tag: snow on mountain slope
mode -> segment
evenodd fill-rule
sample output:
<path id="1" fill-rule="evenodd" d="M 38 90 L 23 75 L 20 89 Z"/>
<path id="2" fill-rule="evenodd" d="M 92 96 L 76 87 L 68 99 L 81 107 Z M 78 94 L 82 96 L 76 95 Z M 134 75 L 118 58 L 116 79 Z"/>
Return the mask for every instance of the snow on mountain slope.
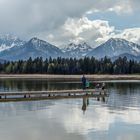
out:
<path id="1" fill-rule="evenodd" d="M 92 50 L 92 47 L 88 45 L 88 44 L 84 42 L 85 43 L 79 44 L 77 44 L 71 43 L 63 47 L 62 50 L 66 55 L 66 56 L 73 57 L 77 57 L 77 58 L 86 56 L 86 54 Z"/>
<path id="2" fill-rule="evenodd" d="M 45 41 L 39 39 L 35 37 L 30 40 L 27 42 L 23 41 L 16 37 L 10 35 L 6 35 L 4 36 L 0 36 L 0 59 L 7 60 L 12 60 L 27 59 L 30 57 L 34 58 L 39 57 L 47 58 L 52 57 L 52 58 L 61 57 L 72 57 L 81 58 L 85 56 L 93 56 L 96 58 L 102 58 L 105 56 L 107 56 L 111 58 L 117 58 L 117 56 L 121 56 L 121 54 L 127 54 L 127 57 L 132 58 L 136 58 L 132 56 L 140 56 L 140 45 L 133 43 L 123 39 L 117 38 L 112 38 L 107 41 L 96 48 L 94 49 L 89 45 L 86 43 L 77 44 L 71 43 L 62 47 L 60 49 L 53 45 Z"/>
<path id="3" fill-rule="evenodd" d="M 30 57 L 34 58 L 33 59 L 37 57 L 43 57 L 43 59 L 49 58 L 50 57 L 55 58 L 59 56 L 62 56 L 63 54 L 61 50 L 55 46 L 50 44 L 45 41 L 41 40 L 37 38 L 32 38 L 32 39 L 25 43 L 24 45 L 20 46 L 16 46 L 4 51 L 0 53 L 0 58 L 2 58 L 6 60 L 17 60 L 21 59 L 25 60 L 29 58 Z"/>
<path id="4" fill-rule="evenodd" d="M 8 34 L 6 35 L 0 35 L 0 52 L 5 50 L 8 49 L 9 49 L 15 46 L 20 46 L 24 44 L 26 42 L 19 39 L 19 38 Z"/>
<path id="5" fill-rule="evenodd" d="M 130 54 L 136 56 L 140 55 L 140 45 L 133 43 L 123 39 L 117 38 L 112 38 L 110 39 L 96 48 L 92 50 L 92 51 L 87 54 L 87 56 L 93 56 L 97 58 L 101 58 L 105 56 L 111 57 L 118 56 L 121 54 L 128 53 L 126 54 Z"/>

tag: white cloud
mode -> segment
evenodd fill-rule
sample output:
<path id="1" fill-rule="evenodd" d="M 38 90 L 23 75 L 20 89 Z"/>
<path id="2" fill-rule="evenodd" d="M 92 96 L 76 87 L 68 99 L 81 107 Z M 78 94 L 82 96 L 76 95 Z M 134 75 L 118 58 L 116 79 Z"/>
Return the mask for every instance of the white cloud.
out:
<path id="1" fill-rule="evenodd" d="M 140 28 L 129 28 L 131 29 L 126 29 L 122 31 L 121 32 L 121 33 L 114 35 L 114 37 L 126 39 L 127 40 L 135 43 L 140 44 Z"/>
<path id="2" fill-rule="evenodd" d="M 140 28 L 132 28 L 121 30 L 118 31 L 114 26 L 110 26 L 108 22 L 109 21 L 101 20 L 90 20 L 86 17 L 82 17 L 84 18 L 76 19 L 78 18 L 72 19 L 74 18 L 69 18 L 61 27 L 53 32 L 53 34 L 44 34 L 44 36 L 47 36 L 46 40 L 56 45 L 58 45 L 67 44 L 72 42 L 77 44 L 82 42 L 86 42 L 95 47 L 106 41 L 110 38 L 122 38 L 135 43 L 140 44 Z"/>
<path id="3" fill-rule="evenodd" d="M 58 0 L 23 0 L 0 0 L 0 17 L 1 21 L 0 24 L 0 28 L 1 32 L 10 32 L 22 34 L 25 36 L 30 36 L 42 33 L 43 32 L 50 32 L 58 28 L 63 25 L 68 18 L 81 18 L 86 12 L 91 11 L 95 12 L 100 11 L 104 11 L 110 9 L 111 9 L 117 12 L 121 12 L 122 10 L 126 11 L 132 7 L 133 6 L 134 8 L 134 4 L 131 4 L 133 0 L 85 0 Z"/>
<path id="4" fill-rule="evenodd" d="M 105 0 L 104 2 L 102 1 L 101 0 L 102 5 L 98 5 L 92 9 L 90 9 L 90 10 L 86 12 L 86 14 L 90 14 L 98 12 L 114 12 L 119 15 L 130 14 L 131 14 L 136 10 L 136 6 L 138 9 L 140 5 L 137 5 L 135 4 L 139 2 L 136 0 L 131 1 L 133 0 L 113 0 L 115 1 L 110 1 L 105 3 Z"/>
<path id="5" fill-rule="evenodd" d="M 0 0 L 0 18 L 1 20 L 0 25 L 0 29 L 1 33 L 13 33 L 25 38 L 28 39 L 33 36 L 37 36 L 48 41 L 57 45 L 64 44 L 68 43 L 70 41 L 77 42 L 86 41 L 95 46 L 106 40 L 111 36 L 113 36 L 114 32 L 114 27 L 109 25 L 108 21 L 100 20 L 94 20 L 92 21 L 83 16 L 87 14 L 91 14 L 93 12 L 98 12 L 102 11 L 103 12 L 107 11 L 114 12 L 120 15 L 128 13 L 133 13 L 133 11 L 140 8 L 140 0 L 66 0 L 9 0 Z"/>
<path id="6" fill-rule="evenodd" d="M 69 1 L 61 0 L 58 1 L 56 0 L 10 0 L 12 1 L 6 0 L 0 0 L 0 17 L 1 21 L 0 24 L 0 28 L 1 32 L 15 32 L 29 36 L 37 34 L 43 32 L 48 32 L 54 30 L 58 27 L 62 25 L 68 17 L 81 17 L 83 13 L 84 13 L 93 6 L 93 2 L 89 0 L 81 2 L 81 0 L 73 0 Z"/>
<path id="7" fill-rule="evenodd" d="M 109 25 L 108 21 L 100 20 L 92 20 L 94 21 L 87 19 L 89 18 L 84 17 L 83 18 L 77 19 L 77 18 L 75 19 L 69 18 L 61 28 L 54 32 L 53 37 L 54 35 L 54 38 L 48 41 L 51 41 L 53 43 L 59 44 L 59 40 L 61 42 L 75 42 L 73 43 L 87 42 L 93 46 L 95 46 L 102 42 L 103 39 L 103 42 L 105 38 L 109 38 L 109 36 L 113 33 L 114 29 L 114 27 Z M 49 38 L 50 34 L 49 36 L 48 34 L 48 40 Z M 59 34 L 60 33 L 62 34 Z"/>

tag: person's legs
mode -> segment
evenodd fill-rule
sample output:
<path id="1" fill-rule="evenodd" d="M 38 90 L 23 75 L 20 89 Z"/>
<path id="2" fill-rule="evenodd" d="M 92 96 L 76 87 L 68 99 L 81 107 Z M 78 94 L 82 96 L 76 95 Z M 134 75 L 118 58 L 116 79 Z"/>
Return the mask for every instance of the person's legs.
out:
<path id="1" fill-rule="evenodd" d="M 83 82 L 83 90 L 86 89 L 86 83 Z"/>

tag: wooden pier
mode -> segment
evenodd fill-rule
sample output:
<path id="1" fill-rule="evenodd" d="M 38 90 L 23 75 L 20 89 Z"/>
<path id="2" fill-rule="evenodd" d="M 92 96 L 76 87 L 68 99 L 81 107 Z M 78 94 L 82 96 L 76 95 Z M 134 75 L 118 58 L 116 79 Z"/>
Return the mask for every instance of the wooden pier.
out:
<path id="1" fill-rule="evenodd" d="M 0 92 L 0 102 L 4 102 L 17 101 L 25 101 L 40 100 L 55 99 L 72 98 L 81 98 L 86 97 L 84 96 L 91 98 L 89 97 L 93 97 L 99 99 L 101 97 L 105 98 L 104 97 L 108 96 L 108 95 L 105 90 L 99 89 L 88 89 L 84 90 L 80 89 L 75 89 L 77 90 L 64 90 L 48 91 L 25 91 L 9 92 Z"/>

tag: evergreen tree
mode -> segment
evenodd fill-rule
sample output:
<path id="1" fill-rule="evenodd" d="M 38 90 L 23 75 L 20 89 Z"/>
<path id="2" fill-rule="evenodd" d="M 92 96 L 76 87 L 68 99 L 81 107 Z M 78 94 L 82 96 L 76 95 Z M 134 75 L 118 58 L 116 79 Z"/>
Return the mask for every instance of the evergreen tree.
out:
<path id="1" fill-rule="evenodd" d="M 87 57 L 78 59 L 74 58 L 64 58 L 58 57 L 57 59 L 53 59 L 50 57 L 49 59 L 43 60 L 42 56 L 35 59 L 33 61 L 31 57 L 27 60 L 21 60 L 14 62 L 9 62 L 9 61 L 2 63 L 0 63 L 0 73 L 13 73 L 17 74 L 28 73 L 36 73 L 55 74 L 100 74 L 129 74 L 140 73 L 140 62 L 139 62 L 132 60 L 127 60 L 127 58 L 125 57 L 121 58 L 121 57 L 114 61 L 111 61 L 111 59 L 106 57 L 105 57 L 99 60 L 92 57 L 91 58 Z"/>

